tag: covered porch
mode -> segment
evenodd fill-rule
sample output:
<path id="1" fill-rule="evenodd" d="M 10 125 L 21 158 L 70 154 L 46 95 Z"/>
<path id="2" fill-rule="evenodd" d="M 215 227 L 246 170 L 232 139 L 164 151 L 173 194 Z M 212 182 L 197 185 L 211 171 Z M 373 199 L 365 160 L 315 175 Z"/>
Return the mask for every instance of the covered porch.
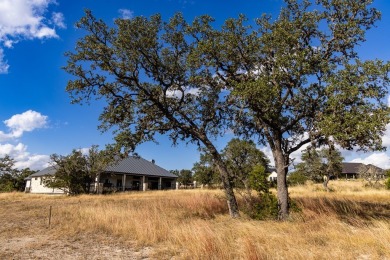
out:
<path id="1" fill-rule="evenodd" d="M 95 187 L 95 193 L 115 192 L 136 191 L 158 190 L 162 190 L 175 189 L 177 185 L 176 184 L 176 178 L 163 177 L 140 175 L 133 174 L 113 173 L 104 173 L 96 178 Z"/>

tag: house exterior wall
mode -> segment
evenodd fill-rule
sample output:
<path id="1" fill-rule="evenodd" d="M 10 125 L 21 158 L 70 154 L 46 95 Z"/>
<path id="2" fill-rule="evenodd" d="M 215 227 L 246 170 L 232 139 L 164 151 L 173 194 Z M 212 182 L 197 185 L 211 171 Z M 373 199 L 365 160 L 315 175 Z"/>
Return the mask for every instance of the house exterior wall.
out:
<path id="1" fill-rule="evenodd" d="M 42 175 L 41 177 L 32 177 L 30 181 L 30 193 L 38 193 L 57 194 L 62 194 L 65 192 L 59 189 L 51 188 L 44 186 L 43 179 Z"/>
<path id="2" fill-rule="evenodd" d="M 102 174 L 99 179 L 99 185 L 92 184 L 91 192 L 95 192 L 100 193 L 116 191 L 135 191 L 140 190 L 142 191 L 145 187 L 145 190 L 170 189 L 175 189 L 175 184 L 176 180 L 172 178 L 156 177 L 151 177 L 145 176 L 145 184 L 143 181 L 144 176 L 134 175 L 130 175 L 126 174 L 126 179 L 123 174 Z M 38 177 L 33 177 L 29 180 L 27 180 L 25 190 L 26 192 L 46 194 L 62 194 L 66 193 L 63 190 L 51 188 L 44 186 L 44 176 L 40 176 Z"/>
<path id="3" fill-rule="evenodd" d="M 25 192 L 30 192 L 31 184 L 31 180 L 29 179 L 30 180 L 26 180 Z"/>
<path id="4" fill-rule="evenodd" d="M 273 182 L 277 180 L 277 174 L 274 170 L 272 173 L 268 175 L 267 180 L 271 182 Z"/>

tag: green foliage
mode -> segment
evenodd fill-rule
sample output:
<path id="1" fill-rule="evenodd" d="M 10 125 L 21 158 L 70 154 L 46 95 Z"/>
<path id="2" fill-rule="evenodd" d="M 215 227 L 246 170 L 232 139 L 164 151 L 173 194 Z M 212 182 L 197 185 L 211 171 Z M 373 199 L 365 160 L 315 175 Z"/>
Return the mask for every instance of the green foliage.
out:
<path id="1" fill-rule="evenodd" d="M 390 190 L 390 177 L 386 179 L 385 184 L 386 189 Z"/>
<path id="2" fill-rule="evenodd" d="M 266 220 L 271 219 L 276 220 L 278 216 L 278 201 L 276 197 L 276 196 L 271 193 L 259 193 L 258 198 L 257 196 L 256 200 L 250 208 L 245 208 L 246 212 L 251 218 L 259 220 Z"/>
<path id="3" fill-rule="evenodd" d="M 296 171 L 290 174 L 289 175 L 287 179 L 289 186 L 303 185 L 308 179 L 308 177 L 300 172 L 301 171 Z"/>
<path id="4" fill-rule="evenodd" d="M 385 173 L 385 174 L 387 177 L 387 179 L 385 181 L 385 185 L 386 189 L 390 190 L 390 170 L 386 170 Z"/>
<path id="5" fill-rule="evenodd" d="M 194 173 L 193 177 L 195 181 L 197 181 L 198 184 L 203 185 L 208 185 L 210 186 L 221 183 L 221 179 L 219 176 L 217 168 L 216 170 L 216 166 L 213 162 L 212 156 L 206 153 L 201 153 L 200 156 L 200 161 L 195 163 L 194 164 L 192 170 Z"/>
<path id="6" fill-rule="evenodd" d="M 322 141 L 331 137 L 335 143 L 346 149 L 378 150 L 383 149 L 381 138 L 390 120 L 390 109 L 387 104 L 390 64 L 379 60 L 361 60 L 356 49 L 365 39 L 366 31 L 373 27 L 380 18 L 380 12 L 371 6 L 371 1 L 331 1 L 327 0 L 311 1 L 285 0 L 285 4 L 276 18 L 264 14 L 253 23 L 249 23 L 243 14 L 236 19 L 229 19 L 215 30 L 212 18 L 206 15 L 198 17 L 190 24 L 186 22 L 181 14 L 176 14 L 167 22 L 163 22 L 159 14 L 149 18 L 117 19 L 114 28 L 110 28 L 102 21 L 95 18 L 89 10 L 76 26 L 86 31 L 86 35 L 78 41 L 74 53 L 67 53 L 68 63 L 64 70 L 76 77 L 68 83 L 66 90 L 71 94 L 74 103 L 88 101 L 93 98 L 106 100 L 107 104 L 100 115 L 103 131 L 115 127 L 118 143 L 132 150 L 137 144 L 155 139 L 155 134 L 168 134 L 175 145 L 178 141 L 193 142 L 201 148 L 205 148 L 218 166 L 230 205 L 236 204 L 227 169 L 212 139 L 229 129 L 270 146 L 274 155 L 275 165 L 278 170 L 278 193 L 282 217 L 288 216 L 288 192 L 286 182 L 287 170 L 291 163 L 289 155 L 312 141 L 316 147 L 322 145 Z"/>
<path id="7" fill-rule="evenodd" d="M 269 160 L 263 152 L 257 149 L 255 143 L 252 141 L 247 141 L 233 138 L 222 151 L 223 158 L 228 166 L 231 181 L 234 183 L 236 188 L 250 188 L 248 185 L 249 177 L 252 172 L 255 171 L 255 167 L 259 167 L 263 170 L 265 175 L 265 170 L 269 164 Z M 258 173 L 259 168 L 257 168 Z"/>
<path id="8" fill-rule="evenodd" d="M 384 149 L 381 138 L 390 120 L 390 109 L 387 103 L 390 63 L 379 60 L 361 60 L 356 49 L 365 39 L 366 31 L 373 27 L 380 18 L 380 12 L 371 6 L 372 1 L 310 1 L 286 0 L 285 5 L 276 17 L 265 15 L 257 19 L 255 25 L 248 23 L 244 16 L 226 21 L 221 30 L 205 31 L 214 38 L 205 38 L 204 56 L 215 70 L 223 72 L 218 74 L 220 80 L 226 84 L 236 105 L 240 110 L 233 114 L 236 121 L 232 125 L 232 129 L 247 136 L 258 139 L 260 143 L 268 143 L 274 155 L 275 165 L 278 171 L 278 198 L 281 205 L 281 218 L 288 217 L 288 192 L 286 182 L 287 170 L 291 163 L 290 155 L 306 144 L 312 143 L 316 147 L 323 145 L 323 141 L 332 137 L 333 142 L 346 149 L 377 150 Z M 316 173 L 314 179 L 321 180 Z"/>
<path id="9" fill-rule="evenodd" d="M 0 158 L 0 175 L 3 174 L 8 173 L 10 174 L 14 170 L 15 160 L 8 155 L 7 155 L 4 157 Z"/>
<path id="10" fill-rule="evenodd" d="M 0 192 L 1 192 L 24 191 L 26 182 L 24 179 L 35 172 L 28 168 L 20 170 L 14 168 L 15 162 L 16 161 L 7 155 L 0 159 Z"/>
<path id="11" fill-rule="evenodd" d="M 55 154 L 51 155 L 51 161 L 55 164 L 56 172 L 53 177 L 49 176 L 44 178 L 44 182 L 45 186 L 52 188 L 57 188 L 65 191 L 70 194 L 75 194 L 88 193 L 89 187 L 93 180 L 91 176 L 89 176 L 86 170 L 87 164 L 85 159 L 81 151 L 73 150 L 71 154 L 67 156 L 63 156 Z"/>
<path id="12" fill-rule="evenodd" d="M 230 179 L 241 194 L 245 202 L 242 206 L 242 211 L 252 218 L 260 220 L 267 219 L 275 219 L 278 211 L 278 205 L 276 197 L 269 192 L 270 184 L 267 179 L 268 175 L 266 168 L 269 162 L 264 153 L 257 149 L 254 143 L 250 141 L 245 141 L 237 139 L 232 139 L 222 152 L 223 158 L 228 166 Z M 202 184 L 211 184 L 215 172 L 212 157 L 206 153 L 201 153 L 200 162 L 195 163 L 193 168 L 195 180 Z M 256 190 L 256 195 L 252 195 L 252 190 Z"/>
<path id="13" fill-rule="evenodd" d="M 24 191 L 25 190 L 26 182 L 25 178 L 38 171 L 35 171 L 28 168 L 24 168 L 26 169 L 18 170 L 14 176 L 14 190 L 20 191 Z"/>
<path id="14" fill-rule="evenodd" d="M 309 148 L 303 152 L 301 156 L 302 162 L 297 165 L 296 166 L 296 172 L 315 182 L 321 182 L 323 178 L 324 172 L 323 174 L 324 167 L 320 154 L 316 149 Z"/>
<path id="15" fill-rule="evenodd" d="M 270 185 L 267 179 L 268 174 L 265 167 L 261 165 L 255 165 L 250 173 L 248 177 L 250 188 L 255 190 L 257 193 L 257 195 L 252 197 L 251 193 L 245 195 L 249 196 L 246 198 L 247 204 L 243 207 L 243 211 L 250 217 L 258 220 L 277 219 L 278 215 L 278 201 L 275 195 L 274 195 L 269 191 Z"/>
<path id="16" fill-rule="evenodd" d="M 248 177 L 250 188 L 253 189 L 259 193 L 269 193 L 269 185 L 270 185 L 267 179 L 268 175 L 267 171 L 266 173 L 266 168 L 262 165 L 255 165 L 250 173 Z"/>
<path id="17" fill-rule="evenodd" d="M 305 176 L 306 178 L 318 183 L 323 181 L 323 177 L 327 176 L 328 180 L 332 176 L 338 176 L 342 171 L 342 164 L 343 158 L 340 152 L 332 148 L 317 150 L 312 147 L 308 147 L 302 154 L 302 162 L 296 166 L 296 173 L 299 176 Z"/>
<path id="18" fill-rule="evenodd" d="M 0 176 L 0 192 L 11 192 L 15 190 L 14 185 L 14 177 L 13 179 L 12 175 L 5 173 Z"/>
<path id="19" fill-rule="evenodd" d="M 95 178 L 109 165 L 119 158 L 112 153 L 113 151 L 108 149 L 99 151 L 97 146 L 93 145 L 89 150 L 87 155 L 85 155 L 79 150 L 73 150 L 71 154 L 66 156 L 63 156 L 55 154 L 51 155 L 51 159 L 56 170 L 55 176 L 45 177 L 44 182 L 47 187 L 56 188 L 63 190 L 68 193 L 73 195 L 85 193 L 89 193 L 90 191 L 91 185 Z"/>
<path id="20" fill-rule="evenodd" d="M 178 176 L 177 180 L 180 184 L 185 186 L 192 185 L 193 181 L 193 178 L 192 171 L 190 170 L 183 169 L 179 171 L 177 170 L 170 171 L 172 172 L 170 173 L 176 174 L 174 175 Z"/>
<path id="21" fill-rule="evenodd" d="M 215 145 L 216 137 L 226 132 L 229 115 L 227 108 L 232 106 L 225 94 L 226 84 L 214 77 L 217 71 L 211 68 L 205 58 L 203 49 L 208 47 L 203 43 L 204 36 L 211 40 L 214 35 L 208 35 L 212 19 L 207 16 L 198 17 L 192 24 L 188 24 L 181 14 L 175 14 L 169 21 L 164 22 L 159 14 L 154 15 L 149 18 L 142 16 L 131 19 L 116 19 L 114 27 L 110 28 L 105 22 L 94 17 L 89 9 L 75 26 L 85 31 L 85 36 L 79 39 L 74 52 L 67 52 L 68 63 L 64 69 L 75 77 L 67 83 L 66 91 L 71 95 L 73 104 L 87 102 L 95 98 L 105 100 L 106 104 L 100 115 L 100 128 L 104 131 L 114 129 L 116 143 L 126 152 L 133 151 L 137 145 L 143 142 L 155 140 L 156 134 L 166 134 L 175 146 L 180 141 L 193 143 L 206 150 L 213 158 L 219 172 L 227 198 L 231 216 L 238 216 L 238 209 L 226 167 Z"/>

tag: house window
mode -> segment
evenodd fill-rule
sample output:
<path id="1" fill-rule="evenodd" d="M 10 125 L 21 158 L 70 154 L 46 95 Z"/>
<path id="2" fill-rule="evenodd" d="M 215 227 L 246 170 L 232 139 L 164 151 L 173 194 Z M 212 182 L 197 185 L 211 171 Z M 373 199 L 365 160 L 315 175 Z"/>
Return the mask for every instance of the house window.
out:
<path id="1" fill-rule="evenodd" d="M 41 176 L 40 181 L 40 185 L 42 185 L 43 178 Z"/>

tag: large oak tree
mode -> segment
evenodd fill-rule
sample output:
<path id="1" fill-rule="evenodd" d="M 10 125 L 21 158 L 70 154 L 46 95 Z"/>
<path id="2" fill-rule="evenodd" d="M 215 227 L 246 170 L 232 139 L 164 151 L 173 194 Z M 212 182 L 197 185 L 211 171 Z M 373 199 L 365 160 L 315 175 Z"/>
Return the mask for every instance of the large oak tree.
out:
<path id="1" fill-rule="evenodd" d="M 314 5 L 309 1 L 285 0 L 285 6 L 275 20 L 265 14 L 254 23 L 248 23 L 243 15 L 236 19 L 228 19 L 219 30 L 212 26 L 213 19 L 207 15 L 198 17 L 190 24 L 186 23 L 181 15 L 176 15 L 168 22 L 163 22 L 159 14 L 149 18 L 139 17 L 129 20 L 119 19 L 115 21 L 116 27 L 110 29 L 103 21 L 95 19 L 89 11 L 76 26 L 87 31 L 87 35 L 79 40 L 74 53 L 68 52 L 68 64 L 64 69 L 76 77 L 68 83 L 67 90 L 72 94 L 74 102 L 81 102 L 93 97 L 105 99 L 107 103 L 100 117 L 103 131 L 115 126 L 118 143 L 130 148 L 143 141 L 154 140 L 155 134 L 168 134 L 174 143 L 181 140 L 195 143 L 211 154 L 220 172 L 231 216 L 238 216 L 238 210 L 227 168 L 213 142 L 214 138 L 230 127 L 239 134 L 258 138 L 259 142 L 270 146 L 278 174 L 279 219 L 286 219 L 289 214 L 289 203 L 286 176 L 291 163 L 290 155 L 309 142 L 317 146 L 327 141 L 350 150 L 357 146 L 364 150 L 373 149 L 382 149 L 381 136 L 389 119 L 389 110 L 384 100 L 387 94 L 389 64 L 378 60 L 360 60 L 355 47 L 365 40 L 365 33 L 381 16 L 376 9 L 369 7 L 371 1 L 339 0 L 317 0 Z"/>
<path id="2" fill-rule="evenodd" d="M 221 30 L 207 31 L 198 38 L 203 47 L 202 51 L 204 60 L 217 71 L 218 78 L 225 82 L 230 94 L 230 102 L 238 108 L 232 115 L 236 123 L 234 127 L 237 133 L 250 137 L 257 137 L 260 143 L 269 145 L 272 151 L 277 172 L 277 187 L 280 219 L 289 218 L 289 200 L 286 178 L 291 162 L 290 155 L 309 143 L 316 147 L 326 144 L 333 146 L 337 144 L 346 149 L 358 148 L 365 151 L 382 149 L 381 138 L 389 121 L 389 109 L 386 103 L 388 81 L 389 63 L 378 60 L 361 60 L 356 49 L 365 39 L 365 32 L 371 28 L 380 17 L 380 11 L 370 7 L 372 1 L 366 0 L 361 1 L 349 0 L 342 1 L 332 0 L 303 1 L 285 0 L 285 5 L 277 18 L 265 15 L 256 20 L 255 25 L 248 23 L 244 16 L 234 19 L 227 20 Z"/>
<path id="3" fill-rule="evenodd" d="M 155 140 L 155 134 L 168 134 L 174 145 L 179 141 L 194 143 L 211 155 L 220 173 L 231 217 L 240 216 L 232 185 L 229 179 L 228 171 L 214 143 L 218 136 L 225 133 L 227 126 L 227 105 L 224 84 L 215 79 L 213 70 L 199 62 L 199 47 L 194 35 L 210 29 L 195 24 L 190 27 L 179 13 L 168 22 L 164 22 L 159 14 L 149 18 L 139 17 L 132 19 L 116 19 L 114 28 L 110 28 L 101 20 L 96 19 L 88 10 L 85 16 L 77 23 L 77 27 L 85 30 L 88 35 L 78 40 L 75 52 L 67 52 L 68 64 L 64 69 L 76 77 L 67 84 L 67 91 L 72 95 L 74 103 L 87 101 L 91 98 L 104 99 L 107 104 L 100 116 L 103 131 L 113 127 L 116 131 L 116 140 L 119 145 L 132 151 L 138 143 Z"/>

